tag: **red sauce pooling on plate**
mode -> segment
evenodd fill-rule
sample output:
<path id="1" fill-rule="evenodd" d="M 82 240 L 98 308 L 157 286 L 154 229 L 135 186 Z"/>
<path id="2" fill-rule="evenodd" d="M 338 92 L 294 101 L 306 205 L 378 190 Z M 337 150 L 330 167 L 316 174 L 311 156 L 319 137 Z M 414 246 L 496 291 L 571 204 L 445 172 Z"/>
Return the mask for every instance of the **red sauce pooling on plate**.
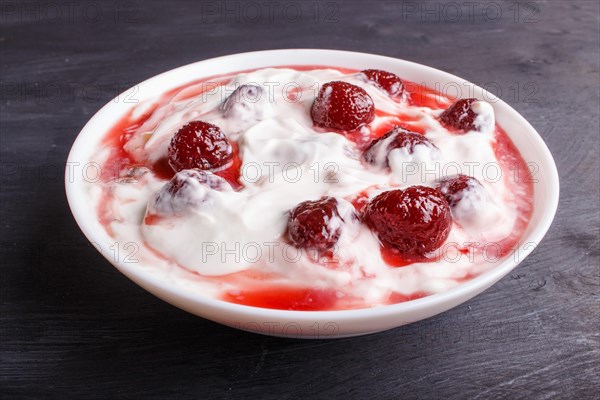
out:
<path id="1" fill-rule="evenodd" d="M 226 292 L 222 299 L 234 303 L 263 308 L 292 310 L 301 311 L 311 311 L 330 310 L 335 309 L 338 300 L 335 291 L 331 290 L 322 290 L 306 288 L 272 287 L 264 289 L 256 289 L 231 292 Z"/>

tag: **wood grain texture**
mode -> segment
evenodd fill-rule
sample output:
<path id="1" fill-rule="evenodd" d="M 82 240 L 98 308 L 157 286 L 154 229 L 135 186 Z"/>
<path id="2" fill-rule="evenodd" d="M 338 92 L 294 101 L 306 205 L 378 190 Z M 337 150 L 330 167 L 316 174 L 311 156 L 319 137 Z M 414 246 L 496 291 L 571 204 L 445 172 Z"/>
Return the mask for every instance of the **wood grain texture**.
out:
<path id="1" fill-rule="evenodd" d="M 594 399 L 600 386 L 599 309 L 599 80 L 599 9 L 597 1 L 482 2 L 470 13 L 468 5 L 458 1 L 460 16 L 443 2 L 396 1 L 274 2 L 272 19 L 263 7 L 258 21 L 244 2 L 231 1 L 229 13 L 220 13 L 221 1 L 74 1 L 66 2 L 1 2 L 0 58 L 2 93 L 0 114 L 1 168 L 1 378 L 3 398 L 239 398 L 327 398 L 331 397 L 427 399 L 548 398 Z M 120 275 L 88 244 L 72 219 L 64 195 L 61 171 L 76 134 L 96 110 L 125 88 L 168 69 L 210 57 L 254 50 L 293 47 L 335 48 L 385 54 L 441 68 L 491 89 L 524 115 L 543 136 L 555 157 L 561 178 L 561 201 L 555 222 L 536 252 L 509 276 L 478 297 L 450 311 L 420 323 L 365 337 L 328 341 L 285 340 L 244 333 L 191 316 L 151 296 Z M 291 6 L 304 12 L 296 22 Z"/>

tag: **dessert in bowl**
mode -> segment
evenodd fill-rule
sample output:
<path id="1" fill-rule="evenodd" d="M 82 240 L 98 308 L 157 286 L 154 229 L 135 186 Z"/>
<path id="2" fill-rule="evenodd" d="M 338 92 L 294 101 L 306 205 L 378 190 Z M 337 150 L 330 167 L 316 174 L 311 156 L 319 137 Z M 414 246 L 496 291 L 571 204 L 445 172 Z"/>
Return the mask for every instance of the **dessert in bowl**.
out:
<path id="1" fill-rule="evenodd" d="M 197 63 L 163 74 L 135 87 L 138 103 L 110 103 L 83 129 L 69 157 L 69 166 L 82 165 L 80 177 L 72 167 L 66 171 L 69 202 L 83 231 L 121 271 L 158 296 L 188 311 L 238 328 L 270 334 L 304 337 L 347 336 L 382 330 L 427 317 L 451 307 L 479 293 L 513 268 L 545 234 L 556 208 L 558 183 L 552 158 L 536 132 L 514 110 L 490 94 L 449 74 L 400 60 L 365 54 L 318 50 L 280 50 L 231 56 Z M 454 83 L 471 90 L 470 96 L 450 96 L 439 88 Z M 89 165 L 99 172 L 90 180 Z M 532 143 L 531 158 L 523 152 Z"/>

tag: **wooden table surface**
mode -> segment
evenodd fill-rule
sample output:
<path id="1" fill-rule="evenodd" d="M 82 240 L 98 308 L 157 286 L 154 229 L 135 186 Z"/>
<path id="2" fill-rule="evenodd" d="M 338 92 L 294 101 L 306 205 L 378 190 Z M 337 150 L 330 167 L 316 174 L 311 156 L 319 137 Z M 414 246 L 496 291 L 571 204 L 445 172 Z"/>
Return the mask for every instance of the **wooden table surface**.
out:
<path id="1" fill-rule="evenodd" d="M 1 68 L 1 374 L 3 398 L 231 398 L 255 396 L 259 398 L 457 398 L 596 398 L 600 383 L 599 316 L 599 6 L 597 1 L 469 2 L 332 1 L 328 2 L 150 1 L 85 1 L 1 2 L 0 62 Z M 69 149 L 81 127 L 104 104 L 130 85 L 172 68 L 216 56 L 261 49 L 300 47 L 345 49 L 382 54 L 418 62 L 451 72 L 492 90 L 523 114 L 542 135 L 556 160 L 561 179 L 561 199 L 556 219 L 537 251 L 491 289 L 455 309 L 422 322 L 370 336 L 330 341 L 286 340 L 241 332 L 192 316 L 153 297 L 122 276 L 89 245 L 72 219 L 64 194 L 62 172 Z"/>

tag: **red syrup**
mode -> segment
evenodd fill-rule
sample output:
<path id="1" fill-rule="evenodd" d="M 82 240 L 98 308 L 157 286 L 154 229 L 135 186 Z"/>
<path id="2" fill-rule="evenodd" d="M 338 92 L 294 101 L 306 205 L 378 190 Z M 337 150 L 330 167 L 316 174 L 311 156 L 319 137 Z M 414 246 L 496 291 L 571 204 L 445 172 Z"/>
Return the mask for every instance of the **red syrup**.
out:
<path id="1" fill-rule="evenodd" d="M 301 288 L 277 287 L 273 287 L 236 291 L 227 291 L 221 299 L 234 303 L 263 308 L 302 311 L 319 311 L 332 310 L 336 308 L 338 298 L 335 291 L 331 290 L 323 290 L 307 288 Z"/>
<path id="2" fill-rule="evenodd" d="M 391 304 L 401 303 L 404 302 L 421 298 L 428 296 L 429 294 L 425 292 L 415 292 L 411 294 L 408 294 L 408 295 L 395 292 L 392 292 L 389 297 L 388 299 L 388 303 Z"/>

